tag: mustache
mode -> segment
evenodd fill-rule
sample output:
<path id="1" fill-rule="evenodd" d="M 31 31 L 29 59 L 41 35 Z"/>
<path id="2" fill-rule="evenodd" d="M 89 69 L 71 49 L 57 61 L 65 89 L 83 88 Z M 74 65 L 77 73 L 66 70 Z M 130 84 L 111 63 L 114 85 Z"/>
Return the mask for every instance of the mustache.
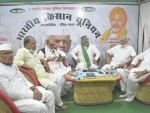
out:
<path id="1" fill-rule="evenodd" d="M 64 48 L 56 48 L 58 49 L 66 53 L 67 53 L 67 50 Z"/>
<path id="2" fill-rule="evenodd" d="M 63 51 L 66 51 L 66 49 L 64 48 L 56 48 Z"/>
<path id="3" fill-rule="evenodd" d="M 2 62 L 3 64 L 8 66 L 12 66 L 13 63 L 6 63 Z"/>
<path id="4" fill-rule="evenodd" d="M 13 56 L 12 55 L 9 59 L 9 60 L 13 60 Z"/>
<path id="5" fill-rule="evenodd" d="M 115 24 L 111 27 L 121 27 L 117 24 Z"/>

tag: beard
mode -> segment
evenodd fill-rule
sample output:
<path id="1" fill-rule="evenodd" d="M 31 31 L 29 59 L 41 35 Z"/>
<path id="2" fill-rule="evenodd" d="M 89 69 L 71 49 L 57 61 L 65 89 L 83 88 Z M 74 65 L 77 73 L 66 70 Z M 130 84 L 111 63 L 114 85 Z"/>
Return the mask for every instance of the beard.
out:
<path id="1" fill-rule="evenodd" d="M 1 58 L 0 61 L 1 63 L 8 66 L 12 66 L 13 62 L 13 57 L 12 57 L 8 60 L 11 62 L 8 63 L 4 62 Z"/>
<path id="2" fill-rule="evenodd" d="M 3 63 L 4 65 L 11 66 L 12 66 L 13 63 L 8 63 L 0 62 Z"/>

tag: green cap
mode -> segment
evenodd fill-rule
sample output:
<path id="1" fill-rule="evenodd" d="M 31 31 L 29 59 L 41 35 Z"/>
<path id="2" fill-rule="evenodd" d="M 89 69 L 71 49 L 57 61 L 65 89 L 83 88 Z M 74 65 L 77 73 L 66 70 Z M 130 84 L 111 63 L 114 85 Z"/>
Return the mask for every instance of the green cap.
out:
<path id="1" fill-rule="evenodd" d="M 81 37 L 81 39 L 86 38 L 88 37 L 85 35 Z"/>

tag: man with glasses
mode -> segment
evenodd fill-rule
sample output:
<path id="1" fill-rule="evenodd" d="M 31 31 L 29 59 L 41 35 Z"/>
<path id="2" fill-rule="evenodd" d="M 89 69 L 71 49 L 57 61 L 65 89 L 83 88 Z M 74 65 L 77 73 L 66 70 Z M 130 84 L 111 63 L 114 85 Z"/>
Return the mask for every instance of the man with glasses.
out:
<path id="1" fill-rule="evenodd" d="M 54 74 L 46 72 L 43 66 L 43 65 L 46 67 L 47 70 L 49 70 L 49 68 L 47 64 L 48 63 L 44 61 L 46 60 L 40 58 L 35 50 L 36 48 L 36 41 L 34 37 L 30 36 L 26 36 L 24 39 L 24 48 L 22 48 L 18 50 L 14 60 L 14 63 L 21 67 L 25 68 L 32 71 L 35 76 L 37 76 L 38 79 L 43 87 L 44 87 L 48 90 L 50 90 L 54 93 L 55 99 L 55 103 L 60 109 L 68 109 L 68 106 L 63 104 L 63 103 L 60 97 L 60 93 L 62 88 L 63 83 L 64 85 L 64 80 L 60 77 L 59 76 L 55 76 Z M 44 64 L 42 65 L 42 62 Z"/>
<path id="2" fill-rule="evenodd" d="M 55 43 L 55 47 L 65 52 L 66 53 L 68 53 L 69 50 L 71 45 L 70 35 L 49 35 L 48 38 L 52 38 L 53 39 Z"/>
<path id="3" fill-rule="evenodd" d="M 55 46 L 56 48 L 65 52 L 67 56 L 66 63 L 67 66 L 73 66 L 74 64 L 71 56 L 70 53 L 71 42 L 72 42 L 70 38 L 71 38 L 69 32 L 67 31 L 66 33 L 64 30 L 65 33 L 62 32 L 62 34 L 56 35 L 48 35 L 47 38 L 50 38 L 54 40 L 55 44 Z"/>
<path id="4" fill-rule="evenodd" d="M 106 58 L 107 64 L 105 64 L 102 68 L 102 70 L 110 70 L 112 68 L 116 68 L 117 72 L 121 74 L 123 78 L 120 81 L 121 90 L 124 91 L 126 90 L 127 79 L 128 77 L 127 75 L 123 73 L 124 68 L 128 65 L 130 65 L 130 64 L 136 55 L 136 53 L 133 47 L 129 45 L 128 46 L 128 42 L 127 37 L 123 36 L 120 39 L 120 45 L 117 45 L 108 50 L 107 50 L 106 54 Z M 112 59 L 109 58 L 111 55 Z"/>
<path id="5" fill-rule="evenodd" d="M 65 52 L 60 50 L 56 48 L 55 44 L 57 43 L 54 41 L 57 41 L 53 39 L 53 36 L 50 37 L 50 35 L 47 40 L 47 46 L 46 44 L 45 48 L 44 48 L 39 51 L 39 55 L 43 60 L 44 58 L 46 62 L 48 62 L 49 67 L 53 74 L 54 73 L 56 75 L 61 76 L 65 81 L 65 74 L 69 72 L 70 70 L 71 72 L 71 67 L 67 67 L 64 65 L 64 61 L 66 61 L 66 54 Z M 63 88 L 62 87 L 62 91 L 61 96 L 63 96 L 67 93 L 66 92 L 70 91 L 70 89 L 72 85 L 72 83 L 68 81 L 66 81 Z"/>
<path id="6" fill-rule="evenodd" d="M 54 94 L 50 91 L 46 90 L 43 88 L 39 86 L 38 87 L 32 86 L 34 85 L 30 83 L 19 70 L 17 66 L 13 64 L 13 53 L 10 44 L 3 44 L 1 45 L 0 46 L 0 89 L 6 93 L 12 100 L 14 103 L 22 113 L 55 113 L 54 100 Z"/>

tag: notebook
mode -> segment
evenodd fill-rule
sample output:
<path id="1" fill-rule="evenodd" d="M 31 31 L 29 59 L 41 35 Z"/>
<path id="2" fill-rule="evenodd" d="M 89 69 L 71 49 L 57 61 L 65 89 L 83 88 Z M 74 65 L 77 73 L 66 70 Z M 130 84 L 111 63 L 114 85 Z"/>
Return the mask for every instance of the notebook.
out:
<path id="1" fill-rule="evenodd" d="M 86 73 L 86 77 L 90 79 L 92 78 L 96 78 L 95 74 L 93 73 Z"/>

